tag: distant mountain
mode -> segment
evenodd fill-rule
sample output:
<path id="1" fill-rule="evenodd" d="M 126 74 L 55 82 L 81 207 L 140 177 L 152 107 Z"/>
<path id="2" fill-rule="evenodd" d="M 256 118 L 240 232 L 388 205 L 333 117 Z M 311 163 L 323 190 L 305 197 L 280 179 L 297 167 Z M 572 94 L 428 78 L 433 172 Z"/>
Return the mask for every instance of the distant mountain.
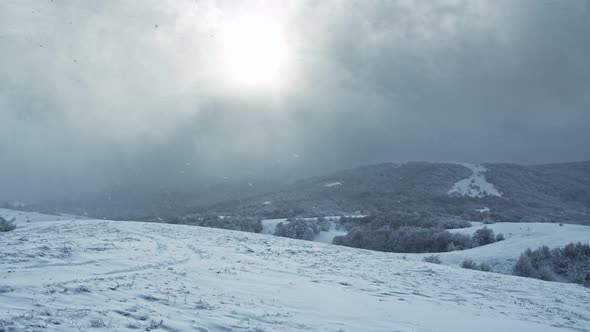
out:
<path id="1" fill-rule="evenodd" d="M 288 183 L 268 180 L 252 179 L 222 179 L 213 184 L 186 184 L 181 188 L 117 188 L 92 197 L 81 197 L 70 200 L 47 201 L 27 206 L 23 208 L 49 212 L 56 211 L 91 216 L 97 218 L 137 220 L 168 220 L 187 215 L 234 215 L 261 218 L 311 217 L 332 215 L 419 214 L 420 218 L 482 220 L 487 218 L 497 221 L 515 221 L 570 222 L 590 224 L 590 161 L 526 166 L 514 164 L 481 164 L 413 162 L 399 164 L 389 163 L 360 167 Z"/>
<path id="2" fill-rule="evenodd" d="M 337 172 L 330 175 L 314 177 L 283 186 L 280 191 L 231 200 L 192 210 L 196 213 L 204 214 L 259 216 L 264 218 L 306 216 L 386 213 L 395 212 L 413 213 L 417 212 L 426 213 L 434 218 L 444 218 L 453 217 L 472 220 L 492 219 L 496 221 L 530 221 L 590 223 L 590 162 L 579 162 L 528 166 L 512 164 L 479 164 L 411 162 L 402 164 L 389 163 L 363 167 Z"/>

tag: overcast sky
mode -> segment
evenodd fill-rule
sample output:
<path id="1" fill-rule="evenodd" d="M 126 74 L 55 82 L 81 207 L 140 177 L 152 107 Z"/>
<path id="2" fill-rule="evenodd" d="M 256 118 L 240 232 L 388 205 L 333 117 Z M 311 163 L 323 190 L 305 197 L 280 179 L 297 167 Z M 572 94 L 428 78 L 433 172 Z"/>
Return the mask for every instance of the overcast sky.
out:
<path id="1" fill-rule="evenodd" d="M 0 198 L 45 195 L 58 188 L 69 193 L 102 190 L 116 184 L 174 185 L 195 179 L 211 180 L 225 177 L 304 176 L 363 164 L 412 160 L 539 163 L 590 159 L 590 0 L 472 0 L 242 1 L 238 8 L 235 1 L 177 0 L 114 0 L 92 1 L 56 0 L 4 0 L 0 4 Z M 223 81 L 218 22 L 246 11 L 261 11 L 281 22 L 289 56 L 275 84 L 264 87 L 242 87 Z"/>

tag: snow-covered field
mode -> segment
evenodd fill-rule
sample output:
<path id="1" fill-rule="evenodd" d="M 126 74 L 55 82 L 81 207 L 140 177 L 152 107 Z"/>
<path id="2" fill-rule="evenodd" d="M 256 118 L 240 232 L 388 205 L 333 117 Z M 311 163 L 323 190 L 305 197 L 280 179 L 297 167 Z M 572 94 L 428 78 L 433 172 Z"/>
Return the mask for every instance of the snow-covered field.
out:
<path id="1" fill-rule="evenodd" d="M 503 194 L 497 190 L 494 185 L 486 180 L 484 173 L 488 170 L 483 166 L 478 164 L 458 163 L 461 165 L 471 170 L 472 171 L 472 175 L 455 183 L 453 187 L 448 192 L 449 195 L 453 195 L 471 197 L 500 196 Z"/>
<path id="2" fill-rule="evenodd" d="M 56 217 L 38 215 L 29 223 L 21 213 L 17 230 L 0 234 L 0 330 L 105 330 L 114 331 L 160 329 L 166 331 L 499 331 L 590 331 L 590 289 L 574 284 L 560 284 L 406 260 L 396 255 L 247 233 L 178 225 L 90 220 L 48 221 Z"/>

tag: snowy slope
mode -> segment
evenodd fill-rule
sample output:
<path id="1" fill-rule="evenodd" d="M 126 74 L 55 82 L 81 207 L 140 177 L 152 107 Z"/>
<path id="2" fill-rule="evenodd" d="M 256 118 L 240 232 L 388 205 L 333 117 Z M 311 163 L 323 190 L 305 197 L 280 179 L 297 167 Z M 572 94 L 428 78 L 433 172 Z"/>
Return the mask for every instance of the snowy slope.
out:
<path id="1" fill-rule="evenodd" d="M 478 229 L 485 227 L 493 229 L 496 234 L 501 233 L 505 235 L 505 240 L 491 244 L 467 250 L 439 254 L 444 264 L 454 265 L 458 265 L 464 260 L 468 258 L 472 259 L 478 262 L 488 262 L 495 272 L 510 273 L 512 267 L 520 254 L 528 248 L 535 249 L 544 245 L 549 246 L 550 248 L 563 246 L 571 242 L 575 242 L 590 243 L 590 226 L 566 224 L 538 223 L 498 223 L 486 225 L 478 222 L 473 222 L 470 228 L 457 229 L 450 231 L 471 235 Z"/>
<path id="2" fill-rule="evenodd" d="M 53 215 L 34 212 L 28 212 L 8 209 L 0 208 L 0 216 L 8 220 L 14 219 L 17 225 L 20 225 L 24 223 L 32 222 L 55 221 L 63 220 L 84 219 L 83 217 L 65 214 Z"/>
<path id="3" fill-rule="evenodd" d="M 494 185 L 486 180 L 484 174 L 487 170 L 483 165 L 461 163 L 460 165 L 464 166 L 472 171 L 472 175 L 455 183 L 448 193 L 449 195 L 466 196 L 466 197 L 479 198 L 487 196 L 502 196 L 502 194 L 496 189 Z"/>
<path id="4" fill-rule="evenodd" d="M 486 273 L 401 259 L 396 255 L 254 234 L 178 225 L 81 220 L 24 223 L 14 231 L 0 234 L 0 329 L 66 331 L 83 330 L 124 331 L 157 327 L 165 331 L 520 331 L 590 331 L 590 289 L 575 284 L 561 284 L 497 274 Z"/>

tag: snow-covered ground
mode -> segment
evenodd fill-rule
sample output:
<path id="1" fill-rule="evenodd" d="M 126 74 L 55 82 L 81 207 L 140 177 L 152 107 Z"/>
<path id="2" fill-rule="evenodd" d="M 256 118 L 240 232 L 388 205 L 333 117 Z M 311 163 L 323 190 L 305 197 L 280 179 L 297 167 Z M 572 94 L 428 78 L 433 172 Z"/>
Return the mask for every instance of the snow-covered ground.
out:
<path id="1" fill-rule="evenodd" d="M 500 196 L 503 194 L 497 190 L 494 185 L 486 180 L 484 174 L 487 170 L 484 166 L 476 164 L 460 163 L 460 165 L 464 166 L 472 171 L 472 175 L 465 179 L 458 181 L 448 192 L 449 195 L 465 196 L 470 197 Z"/>
<path id="2" fill-rule="evenodd" d="M 179 225 L 89 220 L 51 221 L 55 216 L 40 217 L 32 221 L 19 220 L 18 229 L 0 235 L 0 330 L 37 330 L 70 331 L 88 330 L 119 331 L 158 328 L 164 331 L 504 331 L 590 331 L 590 290 L 579 285 L 554 283 L 499 274 L 487 273 L 402 259 L 397 255 L 247 233 Z"/>

